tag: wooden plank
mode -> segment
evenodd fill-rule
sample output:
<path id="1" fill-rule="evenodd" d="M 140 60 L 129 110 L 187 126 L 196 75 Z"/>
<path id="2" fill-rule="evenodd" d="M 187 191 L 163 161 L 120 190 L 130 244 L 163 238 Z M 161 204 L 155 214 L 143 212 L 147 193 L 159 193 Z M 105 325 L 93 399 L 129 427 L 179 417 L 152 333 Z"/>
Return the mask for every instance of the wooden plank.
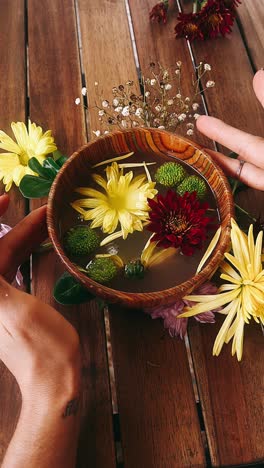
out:
<path id="1" fill-rule="evenodd" d="M 0 128 L 5 131 L 11 136 L 10 122 L 15 121 L 25 121 L 26 117 L 26 84 L 25 61 L 25 41 L 24 0 L 1 0 L 0 29 L 0 38 L 1 50 L 0 71 L 2 82 L 0 88 L 0 105 L 1 109 Z M 1 361 L 0 364 L 0 385 L 1 391 L 0 414 L 0 466 L 9 442 L 15 428 L 20 410 L 21 402 L 20 393 L 16 381 Z M 0 220 L 12 226 L 25 216 L 25 204 L 23 199 L 20 195 L 18 189 L 13 187 L 10 192 L 10 205 L 7 214 Z M 1 192 L 3 191 L 3 187 L 1 183 Z"/>
<path id="2" fill-rule="evenodd" d="M 264 403 L 263 398 L 263 377 L 264 369 L 262 336 L 260 328 L 252 326 L 246 328 L 244 355 L 242 363 L 238 363 L 235 358 L 231 357 L 230 346 L 226 346 L 219 358 L 213 358 L 211 354 L 213 343 L 221 324 L 219 319 L 216 326 L 200 326 L 192 324 L 190 331 L 190 341 L 206 427 L 211 457 L 213 466 L 218 466 L 257 462 L 264 459 L 263 438 Z M 214 67 L 216 86 L 207 98 L 209 113 L 224 120 L 230 124 L 251 133 L 263 135 L 264 131 L 263 111 L 256 99 L 252 87 L 252 81 L 253 73 L 244 44 L 236 24 L 232 34 L 228 38 L 202 42 L 194 42 L 192 46 L 196 62 L 204 59 Z M 258 213 L 262 205 L 256 206 L 256 198 L 260 199 L 252 190 L 246 193 L 246 200 L 241 199 L 242 203 L 248 202 Z M 253 50 L 257 50 L 257 43 Z"/>
<path id="3" fill-rule="evenodd" d="M 195 41 L 191 44 L 196 63 L 203 61 L 210 63 L 214 71 L 214 79 L 216 86 L 210 90 L 206 98 L 209 114 L 224 120 L 231 125 L 253 134 L 263 134 L 264 123 L 263 122 L 263 111 L 260 103 L 256 100 L 252 85 L 253 73 L 250 61 L 238 28 L 234 23 L 233 32 L 225 38 L 218 38 L 217 40 Z M 186 6 L 183 11 L 189 11 L 190 7 Z M 182 46 L 184 39 L 179 39 Z M 250 118 L 253 114 L 255 118 Z"/>
<path id="4" fill-rule="evenodd" d="M 154 0 L 146 0 L 143 2 L 140 0 L 129 0 L 134 33 L 135 34 L 136 44 L 140 67 L 142 74 L 146 76 L 150 76 L 150 70 L 149 66 L 150 62 L 159 63 L 163 66 L 169 68 L 173 72 L 176 66 L 176 61 L 181 61 L 183 71 L 182 86 L 184 95 L 189 96 L 192 90 L 191 82 L 191 78 L 194 73 L 193 65 L 186 41 L 177 41 L 175 38 L 174 29 L 178 12 L 177 2 L 170 2 L 170 13 L 166 25 L 155 23 L 149 21 L 149 12 L 157 2 Z M 213 148 L 212 142 L 201 134 L 196 132 L 193 138 L 200 144 L 209 148 Z M 186 137 L 186 128 L 184 126 L 177 128 L 177 133 Z M 203 114 L 204 110 L 201 101 L 201 107 L 198 112 Z M 211 75 L 214 76 L 214 70 Z"/>
<path id="5" fill-rule="evenodd" d="M 245 339 L 243 359 L 239 364 L 235 357 L 231 357 L 231 347 L 226 344 L 219 357 L 212 357 L 212 350 L 214 341 L 222 321 L 219 317 L 216 325 L 199 325 L 192 320 L 189 332 L 192 352 L 207 432 L 210 451 L 213 466 L 228 466 L 247 463 L 264 462 L 264 451 L 263 447 L 264 427 L 263 421 L 264 409 L 264 392 L 263 361 L 264 357 L 263 336 L 260 326 L 251 323 L 245 329 Z"/>
<path id="6" fill-rule="evenodd" d="M 180 340 L 171 339 L 159 321 L 153 321 L 148 317 L 143 315 L 143 311 L 127 310 L 113 307 L 111 315 L 111 334 L 113 341 L 114 360 L 116 373 L 118 401 L 120 410 L 120 421 L 125 464 L 127 468 L 157 468 L 204 467 L 205 463 L 191 380 L 184 343 Z"/>
<path id="7" fill-rule="evenodd" d="M 139 91 L 136 68 L 134 63 L 132 45 L 130 38 L 129 33 L 124 0 L 111 2 L 104 0 L 99 0 L 95 2 L 88 2 L 85 0 L 78 0 L 81 30 L 83 63 L 88 93 L 89 114 L 88 125 L 89 123 L 90 137 L 94 137 L 92 131 L 98 129 L 98 111 L 91 109 L 98 102 L 97 89 L 94 82 L 98 82 L 98 87 L 104 99 L 113 100 L 112 90 L 113 86 L 117 86 L 124 83 L 128 80 L 134 81 L 136 87 Z"/>
<path id="8" fill-rule="evenodd" d="M 124 461 L 125 467 L 163 467 L 204 466 L 204 455 L 200 431 L 184 344 L 165 338 L 161 323 L 154 323 L 142 313 L 132 310 L 128 311 L 115 306 L 110 308 L 110 323 L 116 373 L 117 396 L 121 425 L 121 438 L 123 446 Z M 125 82 L 129 79 L 136 80 L 137 76 L 129 33 L 124 1 L 112 2 L 101 0 L 91 5 L 84 0 L 79 0 L 80 21 L 81 27 L 83 60 L 89 101 L 94 102 L 94 81 L 99 82 L 103 89 L 103 97 L 110 99 L 112 87 Z M 90 113 L 91 129 L 96 130 L 94 115 Z M 144 34 L 144 46 L 148 49 L 149 42 Z M 138 16 L 143 16 L 141 8 L 138 8 Z M 147 16 L 144 24 L 148 24 Z M 89 21 L 90 27 L 86 27 Z"/>
<path id="9" fill-rule="evenodd" d="M 264 22 L 264 15 L 263 0 L 255 0 L 254 2 L 250 2 L 244 1 L 241 5 L 238 10 L 239 23 L 244 35 L 244 39 L 248 48 L 248 50 L 255 68 L 257 70 L 264 66 L 263 63 L 264 35 L 264 30 L 263 26 Z"/>
<path id="10" fill-rule="evenodd" d="M 51 128 L 55 134 L 55 138 L 59 148 L 68 155 L 84 143 L 86 139 L 83 110 L 74 105 L 74 98 L 80 94 L 81 84 L 81 76 L 74 4 L 73 0 L 47 0 L 44 8 L 40 9 L 38 0 L 28 0 L 29 53 L 29 63 L 30 115 L 32 120 L 37 122 L 46 129 Z M 78 456 L 78 467 L 86 467 L 88 462 L 92 466 L 106 466 L 110 468 L 115 466 L 115 458 L 113 441 L 111 400 L 109 387 L 103 315 L 94 304 L 80 307 L 63 308 L 55 305 L 51 299 L 54 281 L 61 273 L 61 267 L 58 260 L 53 253 L 39 257 L 35 255 L 33 263 L 33 291 L 43 300 L 49 302 L 74 323 L 80 335 L 83 352 L 83 393 L 82 426 Z M 36 22 L 36 11 L 38 11 L 38 19 Z"/>

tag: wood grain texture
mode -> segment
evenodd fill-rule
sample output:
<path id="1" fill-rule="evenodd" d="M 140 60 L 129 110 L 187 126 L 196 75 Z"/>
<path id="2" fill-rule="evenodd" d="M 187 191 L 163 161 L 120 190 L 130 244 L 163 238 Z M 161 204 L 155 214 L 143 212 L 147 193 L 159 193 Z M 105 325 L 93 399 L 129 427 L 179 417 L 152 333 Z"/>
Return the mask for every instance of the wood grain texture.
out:
<path id="1" fill-rule="evenodd" d="M 74 3 L 72 0 L 49 0 L 45 2 L 45 9 L 40 6 L 38 0 L 29 0 L 28 5 L 29 51 L 29 67 L 30 113 L 31 119 L 39 123 L 46 129 L 51 128 L 54 133 L 56 142 L 61 151 L 68 155 L 85 142 L 86 138 L 83 112 L 74 103 L 75 97 L 80 93 L 81 85 L 81 74 L 79 60 Z M 59 260 L 53 252 L 40 257 L 34 255 L 33 262 L 33 292 L 43 300 L 52 304 L 70 319 L 76 327 L 80 335 L 83 352 L 83 391 L 82 428 L 78 456 L 78 467 L 94 466 L 111 468 L 115 466 L 114 446 L 113 442 L 111 401 L 109 388 L 103 316 L 94 305 L 66 308 L 56 306 L 52 299 L 52 292 L 54 283 L 62 271 Z"/>
<path id="2" fill-rule="evenodd" d="M 121 309 L 116 307 L 111 310 L 111 334 L 113 341 L 114 360 L 116 368 L 117 394 L 120 410 L 120 421 L 125 464 L 126 468 L 160 468 L 205 467 L 205 463 L 202 444 L 189 369 L 186 364 L 187 358 L 185 348 L 181 340 L 171 339 L 158 321 L 153 321 L 141 311 Z"/>
<path id="3" fill-rule="evenodd" d="M 240 6 L 238 10 L 239 23 L 244 35 L 244 39 L 247 45 L 249 53 L 255 68 L 257 70 L 264 66 L 264 59 L 263 55 L 264 45 L 264 6 L 262 0 L 255 0 L 250 2 L 244 1 Z"/>
<path id="4" fill-rule="evenodd" d="M 175 37 L 174 29 L 178 12 L 178 8 L 175 1 L 170 1 L 170 6 L 168 20 L 166 25 L 155 23 L 149 21 L 149 11 L 158 2 L 155 0 L 129 0 L 132 20 L 141 73 L 145 76 L 150 76 L 150 70 L 149 65 L 152 61 L 170 69 L 173 76 L 177 61 L 181 61 L 183 70 L 182 81 L 182 88 L 185 96 L 190 96 L 192 89 L 191 83 L 194 70 L 191 58 L 186 41 L 178 41 Z M 193 139 L 203 146 L 213 149 L 213 143 L 197 131 L 194 136 Z M 186 136 L 186 127 L 183 125 L 176 130 L 182 136 Z M 201 106 L 198 112 L 204 113 L 202 102 L 198 100 Z"/>
<path id="5" fill-rule="evenodd" d="M 132 43 L 130 37 L 127 18 L 126 14 L 125 1 L 107 0 L 98 0 L 95 2 L 88 2 L 85 0 L 78 0 L 78 7 L 80 18 L 82 45 L 82 52 L 83 64 L 88 92 L 88 99 L 89 111 L 88 115 L 89 137 L 94 138 L 92 131 L 98 130 L 98 111 L 94 109 L 95 103 L 101 102 L 97 94 L 99 91 L 103 98 L 109 100 L 113 99 L 112 90 L 113 86 L 117 86 L 125 83 L 129 80 L 133 80 L 135 84 L 135 89 L 139 90 L 137 74 L 133 56 Z M 99 83 L 98 87 L 95 87 L 95 82 Z"/>
<path id="6" fill-rule="evenodd" d="M 263 358 L 259 358 L 263 351 L 263 338 L 259 329 L 251 325 L 246 330 L 243 362 L 239 364 L 232 356 L 228 345 L 218 359 L 211 356 L 213 342 L 218 332 L 220 323 L 213 327 L 192 326 L 190 332 L 190 342 L 204 415 L 211 457 L 213 466 L 240 464 L 264 460 L 264 449 L 262 444 L 264 427 L 263 386 L 264 364 Z M 254 134 L 264 135 L 263 111 L 254 94 L 252 86 L 253 71 L 242 39 L 236 24 L 232 34 L 225 38 L 202 42 L 194 42 L 192 46 L 196 62 L 203 60 L 211 64 L 216 84 L 211 93 L 207 95 L 207 104 L 210 114 L 221 119 L 234 126 Z M 240 203 L 256 213 L 263 212 L 263 197 L 251 190 L 240 196 Z M 255 51 L 259 51 L 258 43 L 251 43 Z M 183 7 L 188 11 L 188 5 L 182 2 Z"/>
<path id="7" fill-rule="evenodd" d="M 263 110 L 256 98 L 253 90 L 252 81 L 254 75 L 248 55 L 236 23 L 234 25 L 232 33 L 224 38 L 218 38 L 214 40 L 200 41 L 195 41 L 191 44 L 196 63 L 203 61 L 209 63 L 212 67 L 212 77 L 216 83 L 215 87 L 210 89 L 210 93 L 206 93 L 206 100 L 209 114 L 220 119 L 233 126 L 250 133 L 258 135 L 262 135 L 264 126 L 263 119 Z M 187 5 L 182 1 L 183 10 L 188 12 L 191 7 L 191 1 L 187 0 Z M 182 42 L 185 39 L 178 39 Z"/>
<path id="8" fill-rule="evenodd" d="M 1 107 L 0 128 L 13 137 L 13 134 L 10 125 L 12 121 L 25 121 L 26 117 L 26 74 L 25 51 L 26 50 L 24 25 L 25 27 L 24 8 L 24 0 L 2 0 L 0 4 L 0 42 L 1 50 L 0 71 L 2 79 L 2 83 L 0 87 L 0 103 Z M 10 195 L 10 204 L 7 216 L 3 218 L 9 224 L 13 226 L 25 215 L 25 203 L 17 188 L 14 185 L 9 195 Z M 1 192 L 5 190 L 1 182 Z M 16 15 L 13 14 L 16 10 Z"/>
<path id="9" fill-rule="evenodd" d="M 1 79 L 0 94 L 0 106 L 1 110 L 0 123 L 0 129 L 5 131 L 11 136 L 10 122 L 15 121 L 25 121 L 26 115 L 26 70 L 25 63 L 24 0 L 2 0 L 0 4 L 0 41 L 1 49 L 0 72 Z M 0 405 L 0 466 L 3 459 L 7 446 L 15 428 L 20 410 L 21 402 L 21 396 L 16 381 L 0 360 L 0 392 L 1 396 Z M 13 187 L 10 192 L 10 205 L 6 215 L 0 220 L 12 226 L 25 216 L 25 203 L 17 188 Z M 5 190 L 1 183 L 1 193 Z"/>
<path id="10" fill-rule="evenodd" d="M 230 225 L 233 214 L 233 200 L 228 183 L 224 175 L 206 153 L 200 150 L 199 146 L 182 137 L 162 130 L 137 128 L 107 135 L 87 144 L 73 154 L 69 161 L 63 166 L 51 189 L 48 204 L 47 214 L 49 234 L 56 250 L 69 272 L 87 287 L 91 293 L 103 298 L 110 303 L 118 303 L 128 307 L 152 307 L 168 304 L 183 297 L 191 292 L 210 277 L 221 263 L 223 256 L 229 245 L 230 239 Z M 129 162 L 138 162 L 138 152 L 145 155 L 146 161 L 151 161 L 158 157 L 163 162 L 175 158 L 188 164 L 195 169 L 206 179 L 214 194 L 219 211 L 222 229 L 217 247 L 207 263 L 200 273 L 181 283 L 168 289 L 159 291 L 130 293 L 97 283 L 80 271 L 76 265 L 69 259 L 64 251 L 61 235 L 61 225 L 65 224 L 68 213 L 67 208 L 72 200 L 71 195 L 77 187 L 87 187 L 87 181 L 91 178 L 92 166 L 108 158 L 111 159 L 121 154 L 134 153 Z"/>
<path id="11" fill-rule="evenodd" d="M 114 366 L 117 371 L 116 379 L 119 413 L 123 423 L 121 429 L 121 440 L 124 451 L 124 463 L 126 467 L 170 468 L 191 465 L 190 460 L 194 460 L 194 466 L 204 466 L 204 454 L 195 407 L 193 392 L 190 383 L 189 369 L 184 344 L 180 342 L 174 349 L 174 360 L 181 363 L 181 374 L 168 376 L 171 365 L 170 350 L 173 343 L 166 345 L 162 339 L 156 344 L 157 337 L 162 331 L 161 324 L 155 324 L 153 329 L 146 327 L 146 317 L 133 311 L 128 312 L 114 307 L 109 314 L 112 333 L 112 344 L 114 352 Z M 94 82 L 97 81 L 102 84 L 104 91 L 103 97 L 110 99 L 112 86 L 124 82 L 128 79 L 136 80 L 136 71 L 129 33 L 124 1 L 114 1 L 100 0 L 91 4 L 83 0 L 79 0 L 79 5 L 84 67 L 88 94 L 92 103 L 94 99 Z M 156 378 L 155 374 L 141 375 L 142 357 L 147 348 L 150 355 L 162 355 L 164 370 L 163 379 L 164 399 L 156 399 L 153 407 L 151 401 Z M 177 405 L 177 411 L 175 415 L 175 401 L 171 399 L 170 388 L 166 384 L 166 380 L 171 378 L 178 389 L 184 393 L 189 402 L 192 417 L 188 419 L 189 408 Z M 189 436 L 186 447 L 183 442 L 186 432 L 181 430 L 180 420 L 185 417 L 189 420 Z M 176 417 L 179 422 L 176 436 L 180 441 L 179 445 L 164 426 L 174 427 Z M 137 368 L 142 380 L 139 385 L 136 374 L 130 376 L 128 371 L 131 358 L 134 362 L 134 372 Z M 92 130 L 97 124 L 94 115 L 90 111 L 89 120 Z M 143 16 L 145 2 L 141 2 L 138 14 Z M 145 329 L 144 343 L 139 329 Z M 159 440 L 161 436 L 167 450 L 166 455 L 163 445 Z M 149 42 L 146 42 L 146 56 L 150 55 L 148 51 Z M 149 405 L 148 411 L 144 411 L 144 405 Z M 165 429 L 161 435 L 160 427 Z M 176 455 L 175 444 L 179 450 Z M 143 404 L 136 405 L 141 399 Z M 148 40 L 146 35 L 142 40 Z M 148 15 L 145 20 L 148 24 Z M 148 325 L 152 323 L 147 319 Z M 157 424 L 152 423 L 156 419 Z"/>
<path id="12" fill-rule="evenodd" d="M 225 345 L 219 357 L 212 357 L 212 351 L 213 345 L 222 321 L 219 317 L 216 325 L 199 325 L 192 321 L 189 330 L 192 351 L 207 431 L 210 451 L 213 466 L 228 466 L 240 464 L 264 462 L 264 454 L 263 442 L 264 434 L 264 388 L 263 365 L 264 354 L 263 335 L 260 327 L 251 322 L 249 326 L 245 325 L 244 349 L 242 362 L 238 363 L 235 357 L 231 357 L 231 345 Z"/>

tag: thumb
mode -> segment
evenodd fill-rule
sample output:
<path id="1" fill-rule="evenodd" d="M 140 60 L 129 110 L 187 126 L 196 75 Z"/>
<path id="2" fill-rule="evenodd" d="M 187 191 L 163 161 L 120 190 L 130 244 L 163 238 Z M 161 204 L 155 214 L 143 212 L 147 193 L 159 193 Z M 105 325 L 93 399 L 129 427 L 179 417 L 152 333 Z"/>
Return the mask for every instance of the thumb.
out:
<path id="1" fill-rule="evenodd" d="M 46 223 L 46 206 L 43 206 L 33 211 L 21 221 L 8 233 L 4 237 L 0 239 L 0 251 L 6 253 L 0 257 L 0 274 L 1 274 L 9 279 L 16 270 L 20 264 L 22 264 L 39 245 L 42 242 L 48 237 Z"/>
<path id="2" fill-rule="evenodd" d="M 9 196 L 6 194 L 4 194 L 0 196 L 0 216 L 2 216 L 6 211 L 8 207 L 9 203 Z"/>
<path id="3" fill-rule="evenodd" d="M 253 81 L 253 87 L 256 95 L 258 99 L 264 108 L 264 70 L 259 70 L 255 75 Z"/>

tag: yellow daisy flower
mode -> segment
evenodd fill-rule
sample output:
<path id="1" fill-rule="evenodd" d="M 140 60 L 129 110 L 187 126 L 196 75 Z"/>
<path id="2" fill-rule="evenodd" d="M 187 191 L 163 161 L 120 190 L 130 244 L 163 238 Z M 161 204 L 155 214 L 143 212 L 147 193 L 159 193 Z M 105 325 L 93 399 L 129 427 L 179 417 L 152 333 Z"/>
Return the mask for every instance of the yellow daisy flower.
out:
<path id="1" fill-rule="evenodd" d="M 29 158 L 36 157 L 40 163 L 42 163 L 46 155 L 55 151 L 57 147 L 54 142 L 54 139 L 51 135 L 51 130 L 47 131 L 43 134 L 42 128 L 33 123 L 29 119 L 28 131 L 24 122 L 12 122 L 11 127 L 15 137 L 16 142 L 4 132 L 0 130 L 0 148 L 8 152 L 4 153 L 0 153 L 0 180 L 2 180 L 5 186 L 5 190 L 9 191 L 13 182 L 18 186 L 24 175 L 29 174 L 34 174 L 28 166 Z"/>
<path id="2" fill-rule="evenodd" d="M 92 176 L 94 180 L 106 193 L 90 188 L 77 188 L 75 191 L 89 198 L 75 200 L 71 205 L 77 211 L 82 214 L 84 220 L 92 220 L 91 227 L 94 228 L 101 227 L 104 233 L 111 234 L 100 245 L 104 245 L 114 239 L 122 236 L 125 240 L 130 232 L 143 231 L 143 223 L 148 220 L 148 211 L 150 210 L 147 199 L 154 198 L 157 193 L 155 186 L 155 182 L 147 181 L 145 174 L 134 177 L 132 170 L 125 174 L 117 163 L 113 161 L 112 165 L 107 166 L 106 171 L 106 181 L 101 175 L 93 174 Z M 121 231 L 114 233 L 118 225 L 120 222 Z"/>
<path id="3" fill-rule="evenodd" d="M 213 351 L 213 355 L 219 355 L 224 343 L 228 343 L 233 337 L 232 350 L 232 355 L 236 354 L 239 361 L 242 359 L 243 349 L 244 323 L 248 324 L 252 317 L 258 323 L 264 324 L 264 271 L 262 263 L 262 253 L 263 231 L 259 233 L 254 244 L 253 225 L 249 228 L 248 235 L 242 232 L 234 220 L 232 220 L 231 239 L 233 256 L 229 253 L 225 253 L 225 257 L 229 262 L 223 261 L 220 267 L 222 272 L 221 278 L 229 282 L 219 288 L 217 295 L 198 295 L 186 296 L 186 299 L 199 303 L 195 306 L 190 308 L 178 317 L 190 317 L 217 308 L 221 306 L 225 306 L 221 313 L 225 314 L 226 318 L 215 340 Z"/>

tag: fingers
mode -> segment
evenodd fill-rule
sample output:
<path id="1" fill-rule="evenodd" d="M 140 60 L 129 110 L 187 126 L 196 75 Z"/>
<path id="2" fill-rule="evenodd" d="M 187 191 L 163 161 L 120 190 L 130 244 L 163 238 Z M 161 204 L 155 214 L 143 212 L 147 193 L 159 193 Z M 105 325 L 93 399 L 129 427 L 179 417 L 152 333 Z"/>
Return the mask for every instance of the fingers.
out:
<path id="1" fill-rule="evenodd" d="M 252 164 L 248 162 L 244 164 L 244 165 L 240 174 L 239 179 L 245 184 L 253 188 L 260 190 L 264 190 L 264 169 L 261 169 Z M 240 165 L 239 161 L 235 159 L 230 158 L 220 153 L 208 149 L 204 150 L 209 154 L 224 171 L 228 175 L 237 178 L 237 173 L 239 169 Z"/>
<path id="2" fill-rule="evenodd" d="M 9 196 L 6 194 L 4 194 L 0 196 L 0 216 L 2 216 L 6 211 L 8 207 L 9 203 Z"/>
<path id="3" fill-rule="evenodd" d="M 258 99 L 264 108 L 264 70 L 259 70 L 255 75 L 253 81 L 253 87 L 256 95 Z"/>
<path id="4" fill-rule="evenodd" d="M 245 160 L 261 168 L 264 168 L 264 139 L 254 136 L 230 126 L 220 120 L 213 117 L 205 116 L 200 116 L 197 120 L 197 127 L 200 132 L 219 143 L 237 153 Z"/>
<path id="5" fill-rule="evenodd" d="M 8 272 L 3 270 L 13 271 L 15 269 L 28 258 L 31 253 L 47 238 L 46 215 L 46 206 L 42 206 L 42 207 L 33 211 L 21 221 L 8 233 L 0 240 L 0 248 L 1 252 L 5 252 L 5 255 L 1 254 L 0 267 L 0 274 L 4 275 Z"/>

